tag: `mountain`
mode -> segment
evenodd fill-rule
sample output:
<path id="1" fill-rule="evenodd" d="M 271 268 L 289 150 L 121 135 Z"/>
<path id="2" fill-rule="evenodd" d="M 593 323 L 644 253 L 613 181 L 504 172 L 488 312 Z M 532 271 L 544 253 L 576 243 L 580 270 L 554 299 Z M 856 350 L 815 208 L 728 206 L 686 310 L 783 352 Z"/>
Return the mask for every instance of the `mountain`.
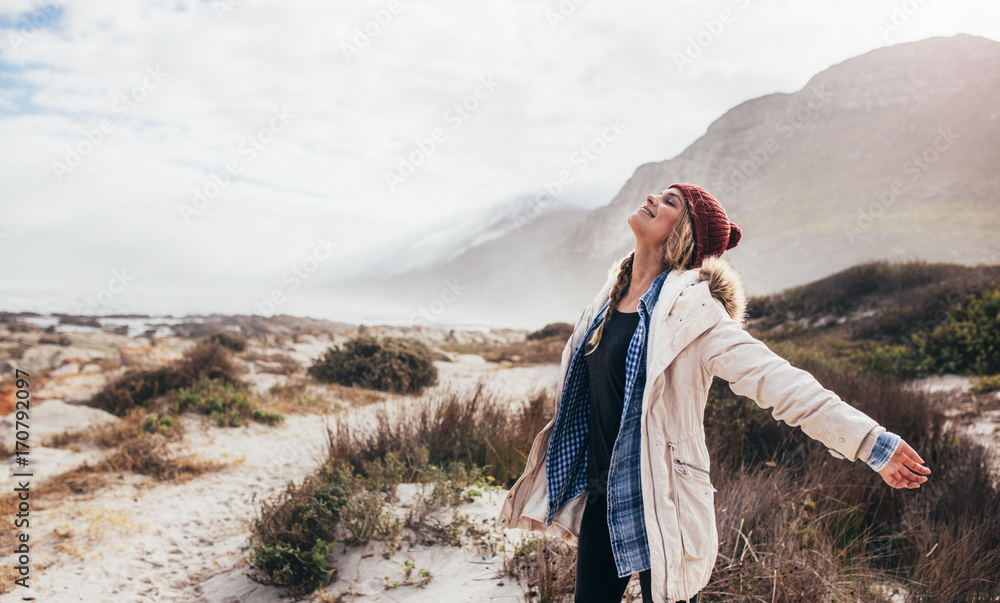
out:
<path id="1" fill-rule="evenodd" d="M 798 92 L 769 94 L 737 105 L 712 123 L 704 134 L 673 159 L 641 165 L 607 205 L 585 212 L 553 212 L 471 242 L 455 234 L 457 255 L 401 274 L 373 273 L 329 286 L 349 287 L 357 300 L 399 299 L 400 315 L 424 315 L 428 322 L 448 320 L 536 328 L 552 321 L 573 321 L 603 283 L 612 262 L 632 249 L 635 241 L 625 219 L 649 194 L 676 182 L 693 182 L 713 192 L 745 234 L 738 247 L 725 253 L 742 275 L 751 295 L 766 294 L 823 277 L 854 265 L 878 259 L 948 261 L 970 264 L 999 261 L 1000 202 L 1000 42 L 962 34 L 880 48 L 837 64 L 815 75 Z M 438 234 L 463 230 L 443 229 Z"/>
<path id="2" fill-rule="evenodd" d="M 584 212 L 579 206 L 567 203 L 549 204 L 534 204 L 530 198 L 517 198 L 455 214 L 447 221 L 428 228 L 420 228 L 392 241 L 390 245 L 379 243 L 345 258 L 338 267 L 339 272 L 329 276 L 334 280 L 363 286 L 381 282 L 447 264 L 474 248 L 518 230 L 523 223 L 548 214 L 572 215 Z"/>

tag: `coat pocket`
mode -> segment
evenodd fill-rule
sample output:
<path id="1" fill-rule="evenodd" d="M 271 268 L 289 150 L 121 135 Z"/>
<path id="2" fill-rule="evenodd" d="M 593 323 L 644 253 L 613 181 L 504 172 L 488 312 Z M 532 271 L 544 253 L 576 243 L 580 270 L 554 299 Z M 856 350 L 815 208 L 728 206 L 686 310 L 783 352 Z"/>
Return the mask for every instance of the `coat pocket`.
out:
<path id="1" fill-rule="evenodd" d="M 685 556 L 694 559 L 701 559 L 710 555 L 715 549 L 718 537 L 715 518 L 714 497 L 716 489 L 711 483 L 707 471 L 676 457 L 673 464 L 677 497 L 677 503 L 682 544 Z"/>

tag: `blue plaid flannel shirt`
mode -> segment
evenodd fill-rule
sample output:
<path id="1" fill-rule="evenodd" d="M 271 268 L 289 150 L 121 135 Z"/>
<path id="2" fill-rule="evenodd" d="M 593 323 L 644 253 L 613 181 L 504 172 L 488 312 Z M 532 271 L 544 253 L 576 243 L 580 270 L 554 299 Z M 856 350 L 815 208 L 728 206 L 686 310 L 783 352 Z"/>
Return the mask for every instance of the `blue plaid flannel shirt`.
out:
<path id="1" fill-rule="evenodd" d="M 608 477 L 608 525 L 619 578 L 650 568 L 650 561 L 644 519 L 640 473 L 641 409 L 646 376 L 645 372 L 649 319 L 669 270 L 663 270 L 652 283 L 638 304 L 640 320 L 629 345 L 626 362 L 626 382 L 622 418 L 617 439 L 613 448 Z M 586 491 L 588 457 L 587 453 L 590 412 L 588 364 L 581 359 L 591 333 L 600 323 L 609 306 L 608 299 L 592 323 L 571 361 L 546 456 L 546 474 L 548 493 L 548 508 L 544 526 L 549 526 L 556 511 L 570 500 Z"/>

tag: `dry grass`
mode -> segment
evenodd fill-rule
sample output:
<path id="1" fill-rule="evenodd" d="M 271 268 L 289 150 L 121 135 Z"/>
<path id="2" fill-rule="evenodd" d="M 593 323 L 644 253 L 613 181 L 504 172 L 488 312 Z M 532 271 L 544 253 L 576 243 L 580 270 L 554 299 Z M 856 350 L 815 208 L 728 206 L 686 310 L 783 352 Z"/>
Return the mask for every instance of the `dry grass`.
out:
<path id="1" fill-rule="evenodd" d="M 444 344 L 439 346 L 442 350 L 455 353 L 478 355 L 491 362 L 511 362 L 518 365 L 533 364 L 559 364 L 562 352 L 573 331 L 574 325 L 567 323 L 551 323 L 539 330 L 527 334 L 524 341 L 510 343 L 503 345 L 496 345 L 488 343 Z"/>
<path id="2" fill-rule="evenodd" d="M 277 374 L 289 376 L 293 375 L 298 372 L 303 368 L 299 362 L 287 354 L 279 352 L 267 353 L 263 352 L 258 349 L 251 349 L 241 354 L 240 358 L 246 361 L 251 362 L 258 363 L 259 372 Z"/>
<path id="3" fill-rule="evenodd" d="M 345 422 L 338 422 L 329 431 L 329 459 L 346 461 L 360 471 L 364 464 L 392 453 L 409 467 L 420 466 L 420 448 L 426 448 L 430 463 L 441 467 L 461 461 L 468 467 L 480 467 L 501 486 L 509 488 L 520 475 L 535 437 L 552 415 L 554 406 L 546 389 L 541 390 L 524 403 L 513 403 L 501 399 L 480 380 L 470 393 L 450 388 L 437 390 L 428 397 L 416 401 L 398 416 L 392 416 L 383 408 L 375 412 L 379 430 L 359 434 Z M 404 475 L 404 481 L 418 481 L 418 475 Z"/>
<path id="4" fill-rule="evenodd" d="M 345 406 L 358 407 L 384 401 L 388 396 L 382 392 L 357 386 L 348 387 L 337 384 L 320 383 L 300 373 L 289 377 L 284 382 L 273 385 L 264 397 L 264 401 L 268 409 L 287 414 L 306 413 L 310 414 L 335 408 L 341 400 Z"/>
<path id="5" fill-rule="evenodd" d="M 576 571 L 576 548 L 558 539 L 544 535 L 532 535 L 525 539 L 504 561 L 502 571 L 504 575 L 515 577 L 521 585 L 526 601 L 530 602 L 535 601 L 555 603 L 572 600 L 575 591 Z"/>

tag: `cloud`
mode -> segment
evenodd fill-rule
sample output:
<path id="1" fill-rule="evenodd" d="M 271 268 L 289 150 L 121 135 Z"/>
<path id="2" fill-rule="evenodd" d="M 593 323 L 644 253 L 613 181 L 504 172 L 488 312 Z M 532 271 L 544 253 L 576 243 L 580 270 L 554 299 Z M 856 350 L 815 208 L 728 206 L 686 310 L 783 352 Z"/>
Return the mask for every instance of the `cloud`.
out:
<path id="1" fill-rule="evenodd" d="M 233 298 L 232 307 L 241 307 L 320 236 L 334 236 L 345 254 L 448 219 L 451 214 L 539 193 L 543 181 L 556 177 L 579 147 L 599 135 L 606 119 L 620 117 L 630 128 L 576 179 L 564 198 L 593 206 L 608 201 L 639 164 L 673 157 L 704 132 L 710 122 L 739 102 L 769 92 L 794 90 L 823 68 L 881 45 L 962 31 L 1000 38 L 999 9 L 971 1 L 922 5 L 887 41 L 876 25 L 902 3 L 864 1 L 801 3 L 749 0 L 669 3 L 573 1 L 440 2 L 370 1 L 349 4 L 174 0 L 39 3 L 17 0 L 0 7 L 0 157 L 2 257 L 28 269 L 37 292 L 79 295 L 102 288 L 109 272 L 124 265 L 140 276 L 118 299 L 139 308 L 169 296 L 173 302 Z M 384 177 L 437 129 L 448 135 L 404 183 L 391 191 Z M 734 16 L 682 73 L 673 57 L 718 20 L 725 9 Z M 181 210 L 235 161 L 240 169 L 193 220 L 184 221 Z M 483 76 L 495 79 L 497 88 L 454 128 L 446 113 L 474 94 Z M 29 292 L 15 299 L 3 293 L 3 283 L 24 277 L 0 274 L 0 302 L 11 308 L 31 303 Z M 285 128 L 267 134 L 276 110 L 294 115 Z M 68 164 L 75 150 L 81 161 L 60 179 L 52 164 Z M 343 46 L 367 39 L 365 48 L 347 58 Z M 149 73 L 164 73 L 154 87 Z"/>

